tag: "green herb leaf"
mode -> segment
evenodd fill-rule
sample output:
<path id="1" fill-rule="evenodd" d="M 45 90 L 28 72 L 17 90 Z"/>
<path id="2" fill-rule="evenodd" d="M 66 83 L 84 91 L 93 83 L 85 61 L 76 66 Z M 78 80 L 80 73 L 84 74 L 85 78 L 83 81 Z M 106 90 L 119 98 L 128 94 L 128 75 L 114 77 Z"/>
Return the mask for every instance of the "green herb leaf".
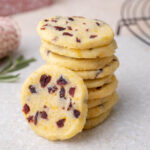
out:
<path id="1" fill-rule="evenodd" d="M 21 56 L 17 57 L 15 61 L 13 63 L 12 56 L 13 55 L 9 55 L 8 59 L 8 63 L 0 72 L 0 82 L 13 82 L 17 80 L 18 80 L 19 76 L 19 74 L 15 75 L 10 75 L 10 72 L 14 72 L 22 69 L 28 66 L 29 66 L 30 63 L 35 61 L 37 60 L 33 58 L 25 60 L 23 56 Z"/>
<path id="2" fill-rule="evenodd" d="M 0 76 L 0 82 L 13 82 L 17 80 L 18 80 L 19 76 L 19 74 L 15 75 L 10 75 Z"/>

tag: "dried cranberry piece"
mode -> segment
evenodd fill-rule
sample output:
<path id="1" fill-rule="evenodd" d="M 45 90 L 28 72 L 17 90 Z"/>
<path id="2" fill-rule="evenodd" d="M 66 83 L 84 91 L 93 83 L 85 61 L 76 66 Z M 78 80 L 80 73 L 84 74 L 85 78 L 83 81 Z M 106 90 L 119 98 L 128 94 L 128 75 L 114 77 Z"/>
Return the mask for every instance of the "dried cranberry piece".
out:
<path id="1" fill-rule="evenodd" d="M 103 69 L 99 69 L 95 76 L 95 79 L 101 72 L 102 74 Z"/>
<path id="2" fill-rule="evenodd" d="M 63 127 L 66 120 L 67 119 L 61 119 L 56 122 L 56 123 L 59 128 Z"/>
<path id="3" fill-rule="evenodd" d="M 85 21 L 84 23 L 83 21 L 83 25 L 86 25 Z"/>
<path id="4" fill-rule="evenodd" d="M 70 98 L 70 102 L 69 105 L 67 109 L 69 111 L 72 107 L 72 100 Z"/>
<path id="5" fill-rule="evenodd" d="M 51 21 L 56 23 L 58 21 L 52 18 Z"/>
<path id="6" fill-rule="evenodd" d="M 74 19 L 70 17 L 69 16 L 68 20 L 73 21 L 74 21 Z"/>
<path id="7" fill-rule="evenodd" d="M 81 41 L 77 36 L 76 38 L 76 42 L 80 43 Z"/>
<path id="8" fill-rule="evenodd" d="M 23 106 L 23 110 L 22 111 L 26 114 L 28 114 L 30 110 L 30 107 L 26 104 Z"/>
<path id="9" fill-rule="evenodd" d="M 73 97 L 74 97 L 76 87 L 75 89 L 75 87 L 71 87 L 69 90 L 69 94 Z"/>
<path id="10" fill-rule="evenodd" d="M 47 106 L 45 105 L 42 107 L 47 108 Z"/>
<path id="11" fill-rule="evenodd" d="M 68 82 L 61 76 L 57 81 L 57 85 L 61 85 L 62 86 L 67 84 Z"/>
<path id="12" fill-rule="evenodd" d="M 46 87 L 49 82 L 50 82 L 51 78 L 51 76 L 47 75 L 43 74 L 45 75 L 42 75 L 40 79 L 40 83 L 42 88 Z"/>
<path id="13" fill-rule="evenodd" d="M 30 92 L 33 93 L 37 93 L 36 88 L 32 85 L 30 85 L 29 88 Z"/>
<path id="14" fill-rule="evenodd" d="M 66 29 L 66 28 L 59 26 L 54 26 L 55 29 L 59 31 L 62 31 Z"/>
<path id="15" fill-rule="evenodd" d="M 86 29 L 87 33 L 89 30 L 90 29 Z"/>
<path id="16" fill-rule="evenodd" d="M 98 22 L 96 22 L 97 26 L 100 26 L 100 23 Z"/>
<path id="17" fill-rule="evenodd" d="M 91 35 L 90 38 L 96 38 L 98 36 L 96 35 Z"/>
<path id="18" fill-rule="evenodd" d="M 65 88 L 63 87 L 61 87 L 59 94 L 60 98 L 62 98 L 66 99 L 65 96 Z"/>
<path id="19" fill-rule="evenodd" d="M 102 88 L 102 86 L 100 86 L 96 88 L 98 90 Z"/>
<path id="20" fill-rule="evenodd" d="M 40 114 L 41 118 L 46 119 L 47 119 L 48 116 L 46 112 L 45 111 L 41 111 Z"/>
<path id="21" fill-rule="evenodd" d="M 45 30 L 45 27 L 42 27 L 39 29 L 44 30 Z"/>
<path id="22" fill-rule="evenodd" d="M 72 36 L 74 35 L 68 32 L 63 32 L 63 35 L 68 36 Z"/>
<path id="23" fill-rule="evenodd" d="M 76 118 L 79 118 L 80 114 L 80 110 L 79 112 L 77 109 L 74 109 L 73 113 Z"/>
<path id="24" fill-rule="evenodd" d="M 66 24 L 68 24 L 68 21 L 66 21 Z"/>
<path id="25" fill-rule="evenodd" d="M 56 92 L 58 88 L 55 86 L 51 87 L 48 87 L 48 92 L 51 94 L 55 92 L 55 90 Z"/>
<path id="26" fill-rule="evenodd" d="M 37 111 L 34 118 L 34 124 L 37 125 L 39 112 Z"/>
<path id="27" fill-rule="evenodd" d="M 75 29 L 75 31 L 78 31 L 78 29 Z"/>
<path id="28" fill-rule="evenodd" d="M 46 19 L 43 21 L 47 22 L 50 20 Z"/>
<path id="29" fill-rule="evenodd" d="M 29 116 L 27 119 L 29 123 L 32 122 L 33 122 L 34 117 L 33 116 Z"/>
<path id="30" fill-rule="evenodd" d="M 72 30 L 72 27 L 70 26 L 66 27 L 69 29 L 67 30 Z"/>

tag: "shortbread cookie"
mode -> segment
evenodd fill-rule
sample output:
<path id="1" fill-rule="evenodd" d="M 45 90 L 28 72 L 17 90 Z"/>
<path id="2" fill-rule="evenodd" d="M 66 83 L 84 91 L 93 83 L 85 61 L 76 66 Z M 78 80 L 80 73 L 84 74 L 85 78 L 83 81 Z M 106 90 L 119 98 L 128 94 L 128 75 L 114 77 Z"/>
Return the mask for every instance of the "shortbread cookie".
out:
<path id="1" fill-rule="evenodd" d="M 114 56 L 112 56 L 100 59 L 99 58 L 93 59 L 78 59 L 67 57 L 52 53 L 52 52 L 47 53 L 49 54 L 44 53 L 44 49 L 45 48 L 41 47 L 40 52 L 43 59 L 48 63 L 53 63 L 51 64 L 57 65 L 73 70 L 93 70 L 104 67 L 105 65 L 110 63 L 113 60 Z"/>
<path id="2" fill-rule="evenodd" d="M 118 82 L 116 78 L 114 77 L 116 76 L 113 76 L 112 81 L 111 83 L 105 85 L 95 88 L 88 89 L 88 98 L 91 99 L 95 99 L 102 98 L 106 97 L 110 95 L 116 90 Z"/>
<path id="3" fill-rule="evenodd" d="M 57 16 L 55 17 L 47 18 L 43 20 L 41 20 L 37 27 L 37 30 L 41 38 L 54 44 L 57 45 L 69 48 L 81 49 L 85 49 L 97 47 L 107 45 L 111 43 L 114 37 L 114 34 L 111 27 L 102 21 L 95 19 L 89 19 L 82 17 L 65 17 Z"/>
<path id="4" fill-rule="evenodd" d="M 112 75 L 108 76 L 107 76 L 103 78 L 95 79 L 84 80 L 85 85 L 86 83 L 87 88 L 95 88 L 101 86 L 105 85 L 103 84 L 107 84 L 111 82 L 112 82 Z"/>
<path id="5" fill-rule="evenodd" d="M 112 56 L 115 52 L 115 49 L 117 49 L 117 45 L 115 40 L 108 45 L 102 47 L 92 48 L 84 50 L 76 49 L 70 49 L 60 46 L 55 45 L 49 42 L 47 42 L 43 40 L 42 41 L 42 45 L 45 49 L 45 53 L 49 53 L 49 51 L 50 51 L 57 54 L 69 57 L 76 58 L 87 58 L 85 59 L 94 58 L 100 58 Z"/>
<path id="6" fill-rule="evenodd" d="M 104 103 L 92 108 L 88 109 L 88 113 L 87 118 L 88 119 L 94 118 L 107 111 L 110 109 L 117 103 L 118 99 L 118 95 L 116 93 L 113 98 L 110 100 Z"/>
<path id="7" fill-rule="evenodd" d="M 87 105 L 88 103 L 88 108 L 92 108 L 102 104 L 106 102 L 111 101 L 116 97 L 117 93 L 115 91 L 113 94 L 103 98 L 97 99 L 88 99 Z"/>
<path id="8" fill-rule="evenodd" d="M 81 132 L 84 126 L 86 120 L 87 112 L 87 89 L 82 79 L 73 72 L 65 68 L 51 65 L 44 65 L 31 74 L 24 84 L 21 91 L 21 101 L 23 108 L 23 112 L 25 117 L 33 130 L 39 135 L 47 139 L 52 140 L 63 140 L 68 139 L 72 137 Z"/>
<path id="9" fill-rule="evenodd" d="M 75 71 L 75 73 L 79 75 L 79 76 L 85 80 L 88 79 L 95 79 L 102 78 L 109 75 L 113 74 L 119 66 L 119 62 L 118 59 L 113 59 L 113 61 L 109 64 L 108 64 L 102 68 L 98 70 L 86 71 Z"/>
<path id="10" fill-rule="evenodd" d="M 97 126 L 107 119 L 109 116 L 111 112 L 111 110 L 108 111 L 102 114 L 97 117 L 91 119 L 87 119 L 86 123 L 84 127 L 84 129 L 89 129 L 93 128 Z"/>

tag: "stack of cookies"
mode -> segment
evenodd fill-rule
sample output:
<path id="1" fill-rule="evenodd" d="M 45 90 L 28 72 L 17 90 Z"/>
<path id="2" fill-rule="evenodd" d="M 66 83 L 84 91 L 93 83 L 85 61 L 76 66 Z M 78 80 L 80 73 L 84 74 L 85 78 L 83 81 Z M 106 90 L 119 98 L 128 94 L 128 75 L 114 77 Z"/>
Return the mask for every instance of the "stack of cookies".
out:
<path id="1" fill-rule="evenodd" d="M 46 64 L 42 66 L 30 75 L 23 85 L 21 92 L 21 96 L 22 110 L 26 119 L 34 132 L 43 137 L 50 140 L 63 140 L 71 138 L 83 130 L 92 128 L 103 122 L 109 115 L 113 107 L 118 100 L 118 96 L 116 92 L 117 84 L 117 80 L 114 74 L 115 70 L 118 68 L 119 64 L 117 57 L 114 55 L 117 45 L 115 41 L 113 32 L 109 25 L 99 20 L 94 20 L 81 17 L 53 17 L 41 20 L 37 28 L 38 32 L 42 40 L 40 51 L 42 57 L 46 62 Z"/>
<path id="2" fill-rule="evenodd" d="M 83 79 L 88 89 L 88 111 L 87 120 L 84 129 L 88 129 L 92 128 L 96 126 L 106 119 L 109 115 L 113 107 L 116 103 L 118 101 L 118 97 L 116 92 L 117 84 L 117 80 L 114 74 L 115 70 L 118 68 L 119 64 L 117 57 L 114 54 L 117 47 L 116 41 L 114 39 L 114 35 L 112 30 L 110 26 L 103 22 L 99 20 L 95 20 L 89 19 L 82 17 L 51 17 L 53 18 L 48 18 L 41 21 L 38 26 L 38 32 L 42 40 L 42 44 L 40 50 L 41 56 L 48 64 L 52 64 L 61 66 L 69 69 L 73 71 Z"/>

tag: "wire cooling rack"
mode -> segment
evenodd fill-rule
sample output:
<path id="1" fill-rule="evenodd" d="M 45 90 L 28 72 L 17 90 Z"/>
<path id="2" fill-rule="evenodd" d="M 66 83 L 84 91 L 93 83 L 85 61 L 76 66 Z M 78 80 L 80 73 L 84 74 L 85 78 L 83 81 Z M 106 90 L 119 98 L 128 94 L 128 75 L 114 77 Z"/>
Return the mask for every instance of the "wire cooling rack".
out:
<path id="1" fill-rule="evenodd" d="M 143 42 L 148 45 L 150 45 L 150 0 L 125 0 L 121 8 L 121 18 L 118 22 L 116 33 L 118 35 L 122 34 L 121 33 L 121 29 L 124 27 L 126 27 L 130 33 L 131 33 L 136 37 Z"/>

